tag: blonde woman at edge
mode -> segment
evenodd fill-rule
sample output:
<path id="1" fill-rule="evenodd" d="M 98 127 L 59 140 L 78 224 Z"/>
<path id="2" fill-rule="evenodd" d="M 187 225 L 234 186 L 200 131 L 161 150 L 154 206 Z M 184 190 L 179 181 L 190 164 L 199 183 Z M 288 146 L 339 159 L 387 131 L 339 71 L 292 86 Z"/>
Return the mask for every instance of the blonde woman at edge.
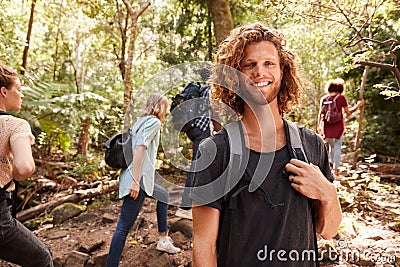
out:
<path id="1" fill-rule="evenodd" d="M 156 210 L 157 214 L 158 230 L 160 235 L 156 249 L 162 251 L 169 253 L 177 253 L 181 250 L 174 246 L 171 238 L 167 235 L 168 231 L 167 226 L 168 191 L 159 185 L 154 183 L 155 167 L 156 155 L 159 143 L 161 124 L 164 120 L 169 109 L 169 103 L 166 97 L 158 94 L 151 94 L 147 100 L 145 114 L 136 121 L 132 128 L 132 132 L 136 133 L 133 139 L 133 144 L 134 153 L 132 163 L 125 169 L 121 171 L 119 189 L 119 197 L 123 198 L 123 202 L 119 219 L 111 243 L 109 253 L 107 260 L 106 267 L 114 267 L 119 265 L 120 260 L 127 236 L 137 217 L 144 201 L 145 197 L 151 197 L 157 199 L 157 206 Z"/>

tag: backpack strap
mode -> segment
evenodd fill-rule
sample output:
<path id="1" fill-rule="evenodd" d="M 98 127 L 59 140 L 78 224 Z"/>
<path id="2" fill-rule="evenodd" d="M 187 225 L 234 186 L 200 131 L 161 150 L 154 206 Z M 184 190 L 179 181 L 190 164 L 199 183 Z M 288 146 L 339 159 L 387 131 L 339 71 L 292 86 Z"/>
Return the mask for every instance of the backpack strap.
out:
<path id="1" fill-rule="evenodd" d="M 242 125 L 238 120 L 229 124 L 225 127 L 226 131 L 227 131 L 230 149 L 230 157 L 228 167 L 227 179 L 226 180 L 225 187 L 226 197 L 230 191 L 234 188 L 241 178 L 244 171 L 242 167 L 242 173 L 240 173 L 242 162 L 243 153 L 244 149 L 244 138 L 242 132 Z"/>
<path id="2" fill-rule="evenodd" d="M 308 163 L 309 162 L 307 158 L 306 154 L 304 150 L 300 136 L 299 129 L 298 125 L 295 123 L 284 119 L 284 123 L 285 123 L 287 127 L 285 127 L 286 131 L 286 137 L 289 148 L 289 151 L 292 157 Z"/>
<path id="3" fill-rule="evenodd" d="M 337 98 L 341 95 L 339 93 L 333 98 L 332 103 L 337 110 L 338 108 L 336 102 Z"/>
<path id="4" fill-rule="evenodd" d="M 225 192 L 230 192 L 238 182 L 243 174 L 244 170 L 242 163 L 248 161 L 243 160 L 244 150 L 244 137 L 242 133 L 242 126 L 240 122 L 236 121 L 227 125 L 225 128 L 228 134 L 230 150 L 230 157 L 228 169 L 228 176 L 225 186 Z M 308 163 L 309 162 L 303 147 L 299 131 L 298 125 L 290 121 L 284 120 L 287 141 L 289 148 L 289 152 L 292 158 L 298 159 Z M 262 182 L 263 181 L 251 181 L 251 192 L 257 189 Z"/>
<path id="5" fill-rule="evenodd" d="M 289 153 L 290 151 L 291 156 L 295 158 L 306 162 L 309 163 L 309 160 L 308 160 L 300 137 L 299 128 L 297 124 L 287 120 L 284 120 L 284 122 L 287 126 L 286 129 L 287 141 L 290 146 Z M 311 206 L 312 216 L 312 224 L 315 231 L 315 227 L 316 223 L 315 221 L 316 215 L 316 213 L 314 205 L 314 200 L 310 199 L 309 200 L 309 205 Z M 314 234 L 314 243 L 316 255 L 318 254 L 318 246 L 316 234 Z M 317 266 L 320 266 L 318 260 L 317 262 Z"/>
<path id="6" fill-rule="evenodd" d="M 247 162 L 249 153 L 244 153 L 244 147 L 245 147 L 242 124 L 238 121 L 234 121 L 224 127 L 227 133 L 229 142 L 230 151 L 230 155 L 224 189 L 224 193 L 222 205 L 222 209 L 225 210 L 229 207 L 236 198 L 232 199 L 232 196 L 235 192 L 234 188 L 237 187 L 245 170 L 242 166 L 243 162 Z M 225 212 L 222 212 L 220 216 L 220 225 L 224 218 Z M 244 161 L 243 159 L 244 155 L 248 155 Z M 218 235 L 218 240 L 221 233 L 220 231 Z"/>
<path id="7" fill-rule="evenodd" d="M 337 99 L 340 95 L 339 92 L 333 99 L 332 101 L 335 103 Z"/>

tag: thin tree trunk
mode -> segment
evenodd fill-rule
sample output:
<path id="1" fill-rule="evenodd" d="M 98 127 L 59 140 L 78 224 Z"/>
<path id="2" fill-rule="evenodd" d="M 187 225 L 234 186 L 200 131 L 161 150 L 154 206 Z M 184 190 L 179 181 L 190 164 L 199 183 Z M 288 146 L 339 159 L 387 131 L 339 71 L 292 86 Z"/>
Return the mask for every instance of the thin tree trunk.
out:
<path id="1" fill-rule="evenodd" d="M 233 28 L 234 26 L 232 15 L 230 9 L 230 0 L 208 0 L 208 7 L 211 12 L 214 26 L 214 33 L 216 40 L 217 45 L 225 39 L 225 38 Z"/>
<path id="2" fill-rule="evenodd" d="M 124 127 L 130 124 L 131 120 L 130 116 L 132 112 L 129 112 L 131 105 L 131 100 L 132 88 L 133 88 L 132 84 L 132 80 L 131 76 L 132 72 L 133 58 L 135 50 L 135 43 L 137 35 L 137 25 L 138 19 L 143 13 L 150 5 L 150 1 L 144 2 L 138 11 L 134 11 L 131 5 L 128 0 L 123 0 L 124 3 L 127 9 L 132 22 L 131 23 L 130 39 L 128 53 L 128 57 L 126 62 L 124 80 L 124 105 L 123 107 L 126 112 L 125 116 Z"/>
<path id="3" fill-rule="evenodd" d="M 362 123 L 364 115 L 364 106 L 360 108 L 360 112 L 358 120 L 358 128 L 355 139 L 354 148 L 354 154 L 352 166 L 355 167 L 357 162 L 358 156 L 358 152 L 360 143 L 362 128 Z M 359 98 L 362 99 L 364 98 L 364 91 L 369 71 L 369 66 L 365 66 L 363 74 L 361 83 L 360 88 Z"/>
<path id="4" fill-rule="evenodd" d="M 360 112 L 360 114 L 358 120 L 358 128 L 355 139 L 354 148 L 354 153 L 353 158 L 352 167 L 355 168 L 358 158 L 358 152 L 360 143 L 362 127 L 362 122 L 364 115 L 364 107 L 361 107 Z M 360 87 L 360 92 L 359 96 L 360 100 L 364 99 L 364 91 L 369 71 L 369 66 L 365 66 L 364 70 Z M 371 27 L 369 27 L 369 38 L 373 38 Z M 362 46 L 360 42 L 359 46 L 362 50 Z M 359 33 L 358 31 L 358 34 L 361 39 L 362 38 Z"/>
<path id="5" fill-rule="evenodd" d="M 22 64 L 21 74 L 24 75 L 27 67 L 27 61 L 29 48 L 31 35 L 33 24 L 34 17 L 34 13 L 36 2 L 38 0 L 32 0 L 30 16 L 27 33 L 26 40 L 23 53 Z"/>
<path id="6" fill-rule="evenodd" d="M 125 69 L 126 65 L 125 56 L 126 52 L 127 34 L 127 30 L 129 18 L 129 13 L 126 13 L 124 21 L 123 19 L 124 15 L 120 7 L 119 0 L 116 0 L 117 15 L 117 19 L 118 27 L 121 37 L 121 48 L 120 52 L 115 51 L 116 56 L 119 61 L 118 67 L 119 67 L 122 79 L 123 80 L 125 80 Z"/>
<path id="7" fill-rule="evenodd" d="M 76 88 L 76 92 L 77 94 L 81 93 L 81 91 L 79 86 L 78 77 L 78 73 L 74 63 L 71 61 L 69 61 L 74 71 L 74 81 Z"/>
<path id="8" fill-rule="evenodd" d="M 58 55 L 58 44 L 60 32 L 60 28 L 61 27 L 57 26 L 58 27 L 55 40 L 55 51 L 53 59 L 53 81 L 56 81 L 57 75 L 57 71 L 58 65 L 57 67 Z"/>
<path id="9" fill-rule="evenodd" d="M 89 140 L 89 134 L 90 122 L 90 118 L 88 117 L 84 120 L 80 135 L 79 142 L 78 150 L 78 154 L 85 156 L 87 155 L 88 144 Z"/>
<path id="10" fill-rule="evenodd" d="M 212 16 L 210 11 L 210 7 L 208 5 L 207 8 L 208 9 L 207 16 L 207 23 L 208 41 L 208 57 L 211 62 L 213 59 L 213 52 L 212 35 Z"/>
<path id="11" fill-rule="evenodd" d="M 57 72 L 58 66 L 57 61 L 58 63 L 59 45 L 59 39 L 61 34 L 61 30 L 60 26 L 62 15 L 61 17 L 61 12 L 59 12 L 57 18 L 57 23 L 56 21 L 57 29 L 55 40 L 55 50 L 53 60 L 53 81 L 56 81 L 57 77 Z M 63 0 L 61 4 L 62 6 L 63 4 Z"/>

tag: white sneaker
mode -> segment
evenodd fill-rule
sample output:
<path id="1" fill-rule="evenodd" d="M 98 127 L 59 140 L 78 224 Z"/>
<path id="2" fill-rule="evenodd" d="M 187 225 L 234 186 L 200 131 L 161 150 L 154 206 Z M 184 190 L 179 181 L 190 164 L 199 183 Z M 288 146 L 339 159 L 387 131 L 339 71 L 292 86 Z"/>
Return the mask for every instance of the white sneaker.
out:
<path id="1" fill-rule="evenodd" d="M 186 219 L 192 220 L 192 212 L 191 208 L 190 210 L 185 210 L 181 208 L 179 208 L 176 213 L 175 216 Z"/>
<path id="2" fill-rule="evenodd" d="M 164 251 L 172 254 L 177 253 L 181 251 L 181 249 L 174 246 L 173 244 L 173 240 L 168 236 L 164 237 L 160 237 L 156 249 L 160 251 Z"/>

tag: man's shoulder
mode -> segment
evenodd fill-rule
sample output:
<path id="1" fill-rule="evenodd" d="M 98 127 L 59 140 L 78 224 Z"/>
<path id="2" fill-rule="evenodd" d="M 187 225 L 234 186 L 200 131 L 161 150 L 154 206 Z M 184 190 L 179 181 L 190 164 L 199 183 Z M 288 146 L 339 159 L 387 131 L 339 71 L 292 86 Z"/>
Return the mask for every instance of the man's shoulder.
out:
<path id="1" fill-rule="evenodd" d="M 325 144 L 324 141 L 320 135 L 319 135 L 314 131 L 310 129 L 303 126 L 299 126 L 300 135 L 303 147 L 308 159 L 314 164 L 322 168 L 324 163 L 324 159 L 327 155 L 326 154 Z"/>
<path id="2" fill-rule="evenodd" d="M 315 131 L 304 126 L 299 126 L 299 130 L 302 143 L 306 152 L 317 151 L 319 151 L 319 148 L 323 143 L 324 142 L 321 136 L 316 133 Z"/>
<path id="3" fill-rule="evenodd" d="M 229 142 L 228 138 L 227 131 L 223 128 L 215 134 L 214 135 L 204 139 L 201 144 L 203 147 L 210 148 L 211 146 L 219 149 L 223 149 L 229 147 Z"/>
<path id="4" fill-rule="evenodd" d="M 199 154 L 209 155 L 204 158 L 212 158 L 214 163 L 220 166 L 219 164 L 226 165 L 229 160 L 230 148 L 227 131 L 224 128 L 214 135 L 206 138 L 202 140 L 199 146 Z"/>
<path id="5" fill-rule="evenodd" d="M 313 139 L 318 137 L 318 135 L 315 131 L 310 129 L 303 125 L 299 125 L 299 129 L 300 133 L 304 139 Z"/>

